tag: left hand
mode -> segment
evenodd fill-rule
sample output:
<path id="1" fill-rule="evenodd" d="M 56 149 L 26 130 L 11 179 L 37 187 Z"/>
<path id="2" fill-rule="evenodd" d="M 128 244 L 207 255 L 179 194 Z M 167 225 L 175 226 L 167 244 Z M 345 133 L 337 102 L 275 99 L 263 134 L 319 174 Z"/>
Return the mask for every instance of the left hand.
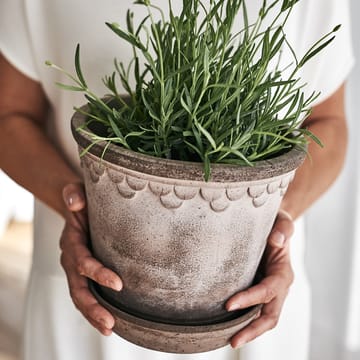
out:
<path id="1" fill-rule="evenodd" d="M 100 284 L 111 288 L 116 291 L 120 291 L 122 287 L 121 279 L 112 270 L 108 269 L 93 257 L 88 246 L 88 224 L 86 206 L 86 198 L 82 184 L 67 184 L 63 190 L 63 197 L 68 210 L 66 216 L 65 226 L 60 240 L 61 254 L 61 263 L 67 277 L 70 295 L 75 306 L 83 315 L 98 331 L 104 335 L 111 335 L 115 321 L 111 313 L 98 303 L 88 287 L 88 278 Z"/>
<path id="2" fill-rule="evenodd" d="M 259 283 L 252 287 L 236 294 L 227 301 L 226 306 L 228 311 L 243 309 L 259 304 L 264 304 L 256 319 L 234 336 L 231 340 L 231 347 L 237 348 L 254 339 L 269 330 L 275 327 L 279 319 L 282 307 L 294 278 L 293 272 L 290 261 L 289 244 L 289 240 L 294 230 L 294 225 L 291 217 L 287 212 L 280 210 L 268 239 L 267 246 L 264 253 L 261 265 L 262 273 L 264 277 Z"/>

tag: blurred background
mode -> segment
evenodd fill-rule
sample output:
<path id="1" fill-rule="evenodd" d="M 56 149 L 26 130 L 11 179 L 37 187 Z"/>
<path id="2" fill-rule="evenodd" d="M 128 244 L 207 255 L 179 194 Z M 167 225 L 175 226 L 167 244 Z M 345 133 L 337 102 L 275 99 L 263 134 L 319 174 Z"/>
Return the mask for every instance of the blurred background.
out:
<path id="1" fill-rule="evenodd" d="M 25 298 L 26 284 L 31 264 L 32 240 L 33 196 L 16 184 L 0 170 L 0 360 L 16 360 L 18 355 L 21 330 L 22 312 Z"/>
<path id="2" fill-rule="evenodd" d="M 306 217 L 308 243 L 306 260 L 313 293 L 313 318 L 311 340 L 311 355 L 309 360 L 360 360 L 360 188 L 360 145 L 357 140 L 360 129 L 357 106 L 359 102 L 360 83 L 360 45 L 357 36 L 360 32 L 360 25 L 355 16 L 360 13 L 360 1 L 351 0 L 355 54 L 357 61 L 348 83 L 347 107 L 350 133 L 350 142 L 348 155 L 344 171 L 332 189 L 311 209 Z M 22 314 L 27 280 L 31 263 L 33 199 L 31 195 L 13 182 L 0 170 L 0 360 L 17 360 L 20 344 Z"/>

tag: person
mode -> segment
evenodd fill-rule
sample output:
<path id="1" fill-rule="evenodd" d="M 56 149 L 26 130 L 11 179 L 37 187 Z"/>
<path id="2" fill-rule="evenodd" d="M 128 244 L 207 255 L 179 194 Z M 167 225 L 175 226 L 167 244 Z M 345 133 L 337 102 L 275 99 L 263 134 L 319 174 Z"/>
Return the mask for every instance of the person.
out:
<path id="1" fill-rule="evenodd" d="M 132 55 L 104 25 L 105 21 L 125 21 L 125 9 L 133 7 L 132 0 L 109 0 L 100 4 L 83 0 L 2 0 L 0 7 L 0 166 L 12 178 L 35 195 L 34 240 L 33 263 L 29 282 L 25 313 L 22 360 L 75 359 L 102 360 L 122 359 L 206 360 L 241 360 L 281 359 L 307 360 L 310 313 L 310 294 L 303 263 L 304 243 L 302 214 L 331 184 L 340 172 L 345 156 L 347 137 L 344 105 L 345 83 L 353 62 L 350 40 L 347 2 L 334 0 L 301 0 L 296 6 L 286 29 L 288 38 L 297 52 L 302 53 L 317 39 L 339 23 L 344 24 L 336 40 L 305 68 L 301 76 L 307 83 L 307 91 L 320 90 L 321 94 L 304 125 L 321 139 L 326 146 L 322 149 L 312 142 L 309 147 L 310 155 L 299 170 L 284 199 L 269 239 L 264 258 L 265 267 L 264 278 L 259 284 L 232 297 L 226 304 L 228 311 L 261 303 L 265 303 L 257 319 L 233 337 L 230 346 L 207 353 L 190 355 L 168 354 L 145 349 L 129 343 L 112 333 L 114 320 L 109 312 L 99 305 L 88 289 L 87 278 L 120 291 L 122 286 L 120 278 L 93 258 L 88 248 L 84 229 L 86 225 L 86 203 L 75 142 L 72 139 L 69 124 L 74 105 L 82 105 L 84 99 L 79 93 L 61 91 L 53 84 L 66 81 L 61 73 L 50 71 L 43 63 L 49 59 L 67 69 L 71 69 L 76 43 L 82 45 L 82 66 L 88 77 L 89 86 L 100 94 L 103 90 L 100 79 L 111 72 L 112 61 L 115 56 L 126 64 Z M 262 0 L 248 2 L 249 13 L 257 13 Z M 133 9 L 142 18 L 142 6 Z M 158 4 L 166 6 L 167 1 L 159 0 Z M 295 274 L 294 282 L 290 256 Z M 181 2 L 174 2 L 176 8 Z M 295 233 L 290 243 L 295 226 Z"/>

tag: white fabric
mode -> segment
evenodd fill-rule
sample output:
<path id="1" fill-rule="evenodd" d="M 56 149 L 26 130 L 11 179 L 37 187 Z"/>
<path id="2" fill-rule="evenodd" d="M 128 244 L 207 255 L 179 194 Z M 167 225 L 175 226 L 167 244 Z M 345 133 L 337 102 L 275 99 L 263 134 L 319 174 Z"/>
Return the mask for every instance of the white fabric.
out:
<path id="1" fill-rule="evenodd" d="M 104 21 L 116 21 L 124 24 L 125 10 L 132 5 L 132 0 L 109 0 L 98 3 L 81 0 L 0 0 L 0 49 L 11 63 L 28 76 L 41 82 L 54 108 L 53 116 L 49 120 L 49 134 L 71 164 L 78 168 L 76 147 L 69 130 L 69 120 L 73 111 L 73 105 L 81 105 L 84 101 L 81 95 L 60 90 L 54 86 L 55 81 L 67 82 L 63 75 L 46 67 L 43 62 L 48 59 L 66 69 L 73 69 L 74 50 L 77 43 L 81 43 L 82 65 L 90 86 L 101 94 L 103 90 L 100 78 L 112 72 L 112 61 L 115 56 L 126 62 L 130 52 L 104 25 Z M 142 358 L 171 360 L 180 359 L 188 360 L 208 359 L 225 360 L 240 359 L 238 351 L 234 351 L 227 347 L 211 353 L 187 356 L 157 353 L 137 347 L 122 340 L 116 336 L 106 339 L 97 334 L 74 309 L 69 297 L 65 278 L 59 263 L 58 241 L 63 224 L 61 219 L 53 212 L 37 201 L 35 215 L 34 263 L 29 286 L 24 337 L 24 360 L 67 359 L 110 360 L 119 358 L 137 360 Z M 343 23 L 343 28 L 335 42 L 325 50 L 321 56 L 311 62 L 303 73 L 303 77 L 308 83 L 308 91 L 321 90 L 322 94 L 318 101 L 323 100 L 338 88 L 347 76 L 352 63 L 347 6 L 346 1 L 328 0 L 302 0 L 297 6 L 287 30 L 289 40 L 301 56 L 311 43 L 339 23 Z M 296 280 L 290 293 L 278 328 L 242 349 L 241 360 L 288 360 L 306 360 L 307 354 L 309 315 L 309 293 L 302 259 L 304 239 L 300 230 L 293 239 L 293 259 L 296 275 Z M 254 14 L 262 1 L 248 1 L 250 12 Z M 156 2 L 165 6 L 166 0 Z M 137 6 L 136 12 L 145 10 Z M 181 1 L 173 3 L 180 7 Z M 286 64 L 288 57 L 284 56 Z"/>
<path id="2" fill-rule="evenodd" d="M 359 139 L 360 125 L 359 120 L 360 64 L 358 60 L 350 76 L 350 80 L 347 87 L 347 112 L 349 131 L 349 147 L 344 170 L 333 187 L 310 211 L 307 216 L 306 236 L 308 243 L 308 251 L 306 259 L 313 296 L 312 310 L 314 314 L 311 332 L 310 360 L 360 360 L 360 189 L 359 185 L 360 167 L 360 148 Z M 360 11 L 360 2 L 356 0 L 351 0 L 351 13 L 355 55 L 356 59 L 360 59 L 360 25 L 358 18 Z"/>
<path id="3" fill-rule="evenodd" d="M 22 222 L 31 222 L 33 215 L 33 198 L 31 194 L 11 180 L 5 173 L 0 170 L 0 239 L 5 231 L 10 221 L 14 220 Z"/>

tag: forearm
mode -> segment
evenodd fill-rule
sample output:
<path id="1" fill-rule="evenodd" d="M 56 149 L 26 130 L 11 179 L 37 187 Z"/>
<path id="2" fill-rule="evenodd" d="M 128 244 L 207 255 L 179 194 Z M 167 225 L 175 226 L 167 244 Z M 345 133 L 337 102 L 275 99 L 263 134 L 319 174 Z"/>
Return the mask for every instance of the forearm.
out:
<path id="1" fill-rule="evenodd" d="M 12 178 L 18 183 L 31 192 L 38 198 L 59 213 L 64 216 L 66 209 L 62 197 L 62 190 L 65 185 L 69 183 L 79 182 L 80 178 L 66 163 L 62 157 L 50 142 L 41 128 L 24 114 L 9 113 L 2 116 L 0 120 L 0 167 Z"/>
<path id="2" fill-rule="evenodd" d="M 62 197 L 62 189 L 66 184 L 81 181 L 78 177 L 51 143 L 47 137 L 44 130 L 46 124 L 49 105 L 41 84 L 25 76 L 10 64 L 0 52 L 0 167 L 13 179 L 31 192 L 38 198 L 65 217 L 66 209 Z"/>
<path id="3" fill-rule="evenodd" d="M 282 202 L 282 208 L 289 213 L 294 219 L 301 215 L 307 209 L 329 188 L 338 176 L 342 169 L 346 153 L 347 143 L 347 129 L 344 111 L 344 87 L 341 87 L 335 95 L 331 98 L 314 110 L 313 114 L 306 123 L 308 129 L 316 135 L 324 145 L 323 148 L 312 141 L 309 145 L 309 154 L 304 163 L 298 170 L 294 180 L 290 186 Z"/>

